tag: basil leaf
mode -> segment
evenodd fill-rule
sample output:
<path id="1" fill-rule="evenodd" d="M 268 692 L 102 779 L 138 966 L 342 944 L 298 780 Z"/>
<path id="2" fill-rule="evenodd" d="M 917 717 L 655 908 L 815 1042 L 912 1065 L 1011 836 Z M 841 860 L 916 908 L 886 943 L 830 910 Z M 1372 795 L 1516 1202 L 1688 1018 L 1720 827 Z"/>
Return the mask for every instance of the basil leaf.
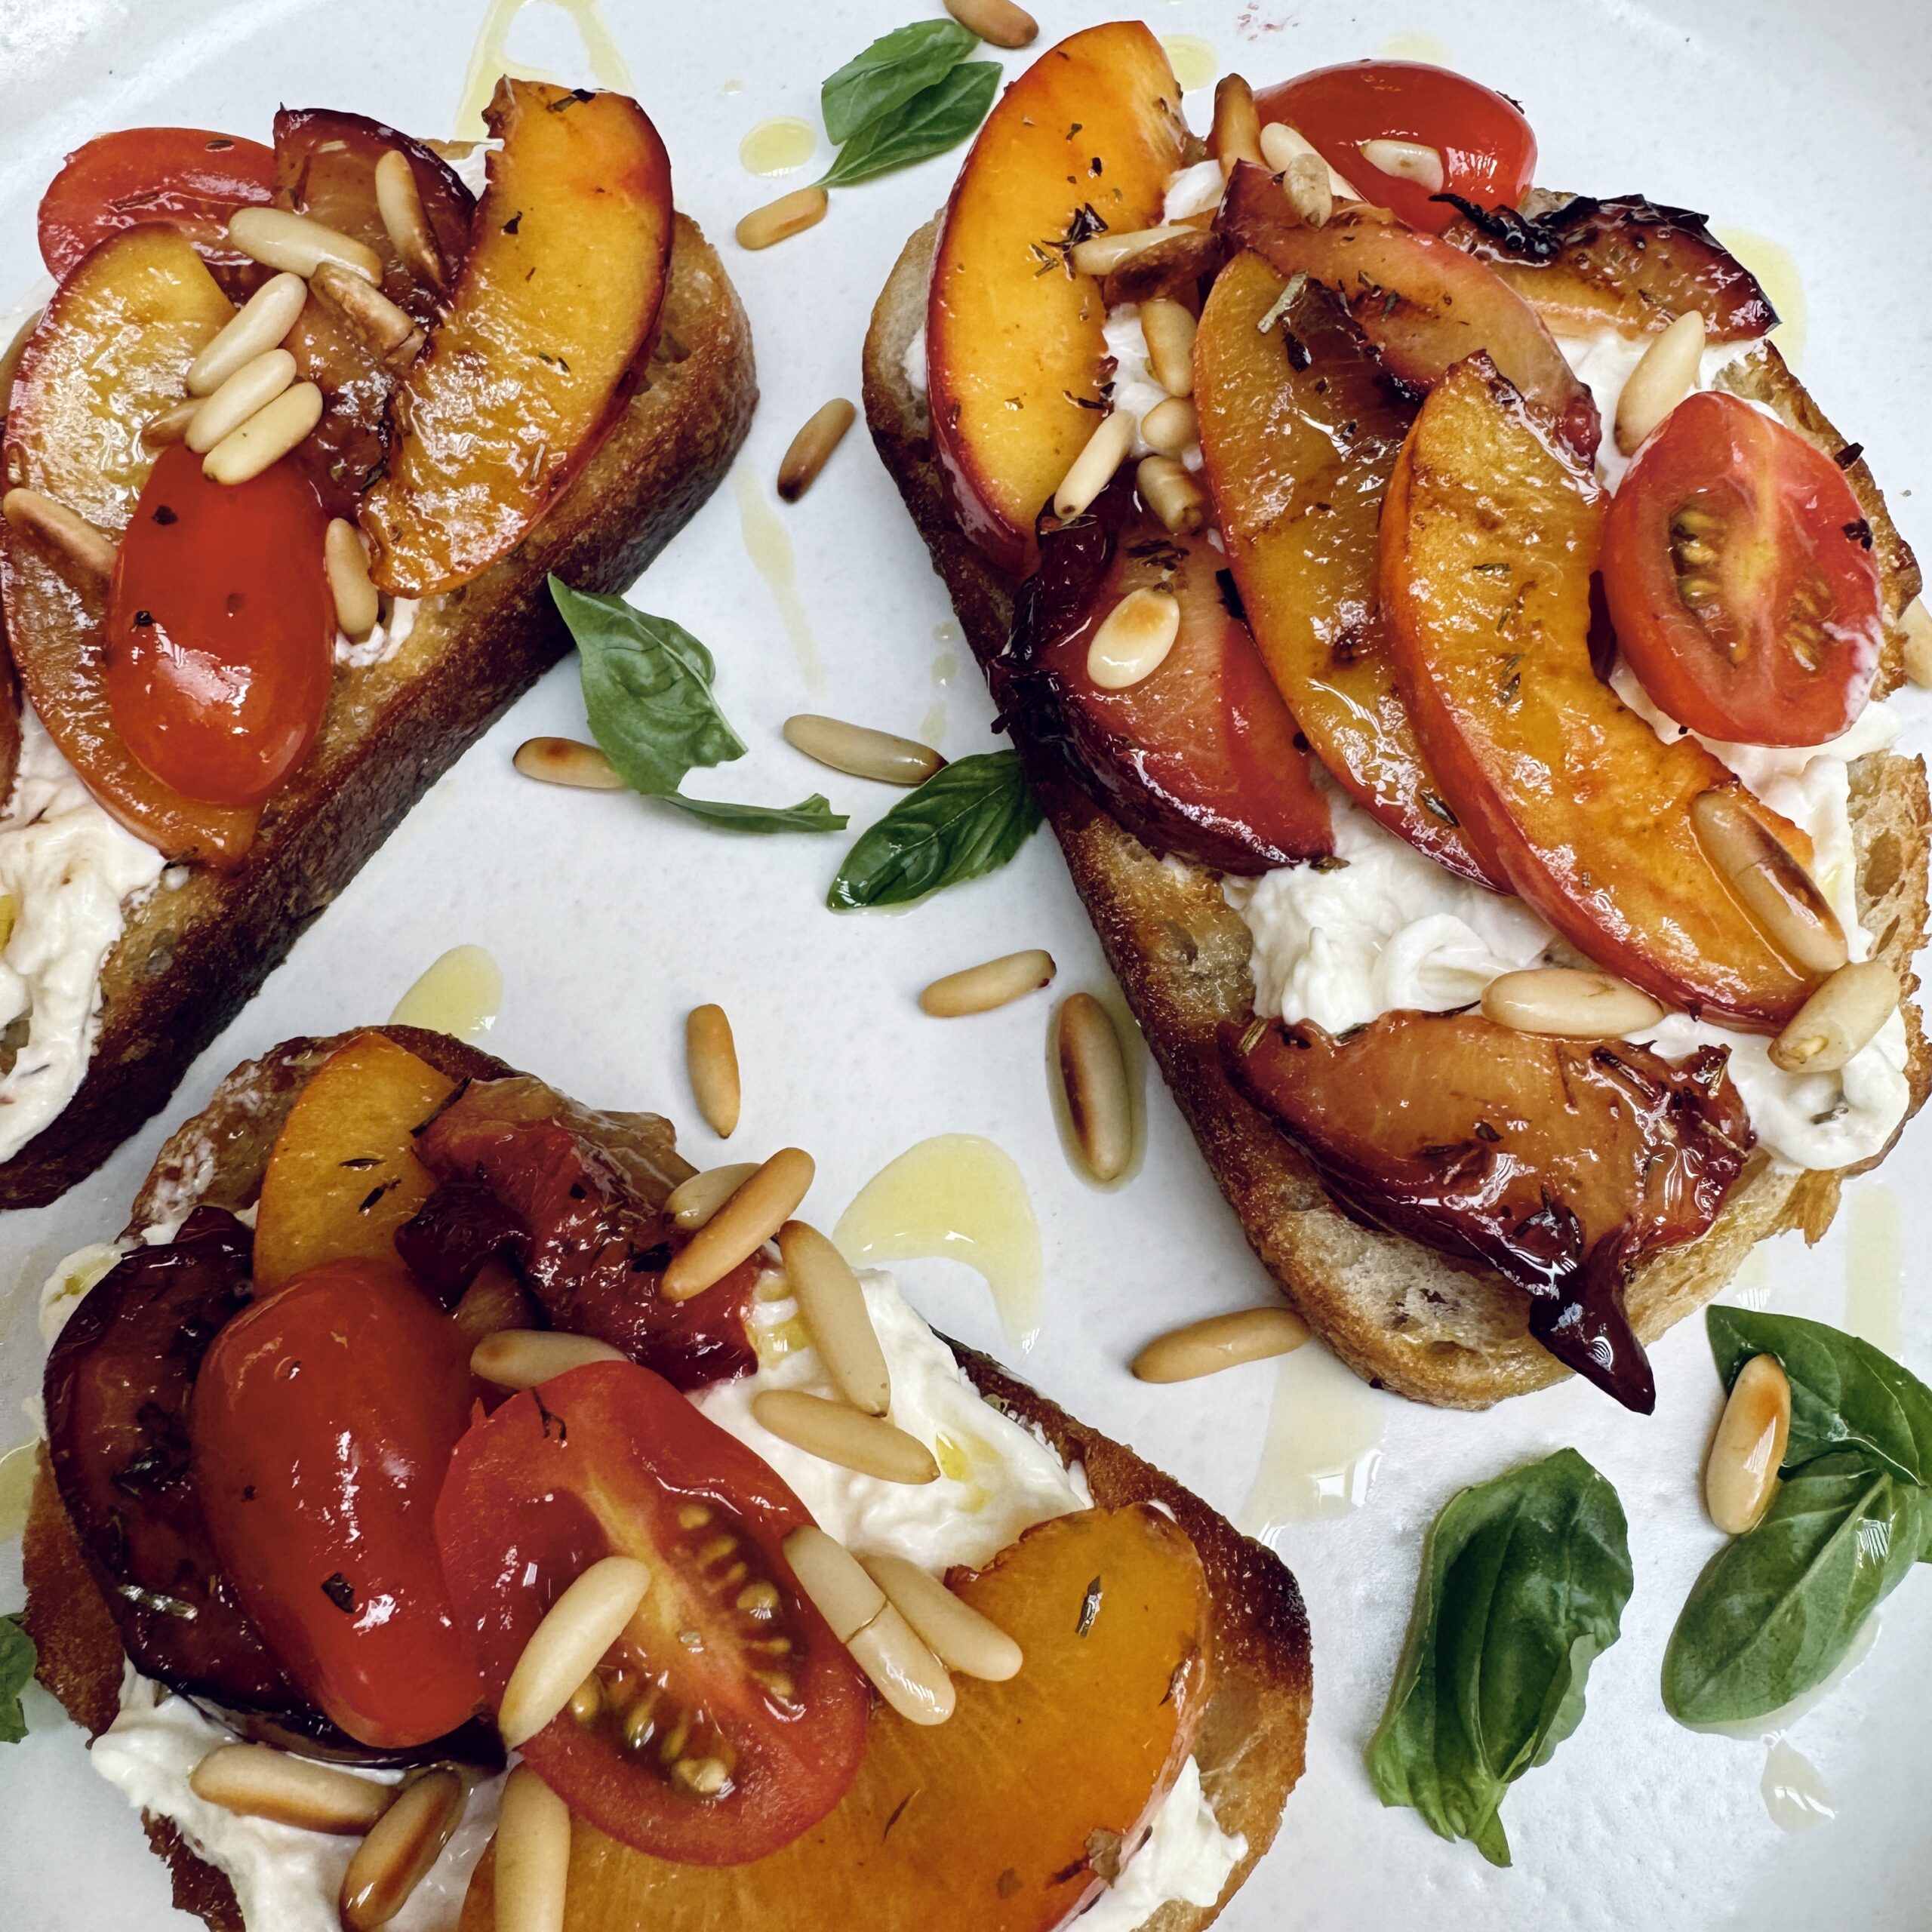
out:
<path id="1" fill-rule="evenodd" d="M 17 1743 L 25 1738 L 27 1729 L 21 1700 L 22 1694 L 32 1678 L 37 1660 L 36 1649 L 17 1614 L 0 1617 L 0 1743 Z"/>
<path id="2" fill-rule="evenodd" d="M 1792 1387 L 1792 1414 L 1783 1466 L 1795 1469 L 1837 1449 L 1856 1448 L 1871 1463 L 1914 1484 L 1932 1486 L 1932 1389 L 1872 1345 L 1825 1323 L 1714 1304 L 1706 1310 L 1707 1331 L 1720 1378 L 1727 1390 L 1749 1359 L 1766 1352 L 1780 1361 Z"/>
<path id="3" fill-rule="evenodd" d="M 1763 1717 L 1822 1682 L 1844 1656 L 1863 1620 L 1914 1565 L 1932 1534 L 1932 1498 L 1851 1450 L 1818 1457 L 1783 1480 L 1764 1518 L 1720 1549 L 1697 1579 L 1672 1634 L 1662 1669 L 1665 1706 L 1681 1723 L 1702 1725 Z"/>
<path id="4" fill-rule="evenodd" d="M 918 162 L 952 148 L 975 131 L 989 110 L 1002 76 L 999 65 L 988 62 L 970 62 L 954 67 L 943 78 L 860 128 L 841 149 L 820 185 L 848 186 Z"/>
<path id="5" fill-rule="evenodd" d="M 1568 1449 L 1457 1494 L 1442 1510 L 1426 1542 L 1411 1629 L 1385 1713 L 1367 1750 L 1370 1777 L 1384 1805 L 1411 1805 L 1440 1836 L 1469 1839 L 1493 1865 L 1511 1862 L 1498 1809 L 1510 1783 L 1549 1758 L 1583 1716 L 1586 1680 L 1593 1660 L 1616 1641 L 1633 1582 L 1624 1515 L 1613 1486 L 1574 1450 Z"/>
<path id="6" fill-rule="evenodd" d="M 977 37 L 954 20 L 921 20 L 881 36 L 823 83 L 820 104 L 827 134 L 835 146 L 844 143 L 863 127 L 897 109 L 967 59 L 980 45 Z"/>
<path id="7" fill-rule="evenodd" d="M 791 831 L 822 832 L 843 829 L 849 822 L 847 815 L 833 813 L 823 795 L 814 794 L 797 805 L 781 808 L 728 803 L 693 798 L 681 792 L 663 795 L 666 801 L 696 817 L 734 829 L 755 834 Z"/>
<path id="8" fill-rule="evenodd" d="M 827 903 L 834 911 L 909 903 L 943 887 L 977 878 L 1008 863 L 1040 822 L 1041 814 L 1021 774 L 1017 752 L 1006 749 L 968 756 L 943 767 L 860 835 L 848 854 L 828 894 Z"/>

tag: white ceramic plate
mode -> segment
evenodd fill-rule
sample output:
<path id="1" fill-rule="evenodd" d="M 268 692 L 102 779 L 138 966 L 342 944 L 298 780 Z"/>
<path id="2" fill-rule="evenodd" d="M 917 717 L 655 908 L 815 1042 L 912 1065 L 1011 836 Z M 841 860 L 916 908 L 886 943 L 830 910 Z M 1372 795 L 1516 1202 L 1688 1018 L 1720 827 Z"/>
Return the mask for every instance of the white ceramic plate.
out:
<path id="1" fill-rule="evenodd" d="M 56 1207 L 0 1220 L 0 1444 L 26 1432 L 19 1404 L 38 1383 L 33 1292 L 59 1254 L 116 1230 L 160 1136 L 234 1063 L 287 1035 L 380 1020 L 427 963 L 459 940 L 488 946 L 507 983 L 492 1048 L 589 1101 L 694 1115 L 681 1078 L 681 1016 L 701 999 L 728 1005 L 746 1069 L 746 1115 L 731 1154 L 799 1141 L 820 1161 L 814 1211 L 833 1217 L 875 1169 L 921 1137 L 957 1130 L 991 1136 L 1025 1169 L 1045 1240 L 1046 1317 L 1029 1356 L 1007 1345 L 977 1279 L 943 1263 L 905 1271 L 922 1307 L 1270 1539 L 1298 1574 L 1315 1627 L 1317 1698 L 1308 1770 L 1275 1848 L 1222 1922 L 1241 1928 L 1494 1927 L 1924 1927 L 1932 1875 L 1921 1796 L 1932 1776 L 1924 1690 L 1932 1647 L 1932 1578 L 1912 1577 L 1893 1598 L 1869 1660 L 1791 1734 L 1836 1815 L 1802 1833 L 1780 1829 L 1759 1793 L 1766 1747 L 1678 1728 L 1656 1694 L 1664 1638 L 1715 1537 L 1697 1506 L 1697 1472 L 1717 1392 L 1700 1323 L 1684 1323 L 1656 1349 L 1658 1413 L 1642 1421 L 1575 1384 L 1478 1417 L 1437 1413 L 1363 1390 L 1315 1351 L 1180 1389 L 1137 1385 L 1123 1364 L 1158 1329 L 1269 1293 L 1163 1089 L 1151 1085 L 1145 1164 L 1123 1190 L 1098 1192 L 1069 1171 L 1048 1103 L 1043 998 L 970 1022 L 923 1019 L 911 995 L 937 972 L 1024 944 L 1051 949 L 1064 991 L 1106 984 L 1098 949 L 1047 837 L 1002 873 L 900 916 L 834 917 L 820 903 L 843 841 L 718 835 L 639 801 L 541 789 L 512 776 L 509 753 L 528 734 L 583 730 L 574 670 L 566 666 L 528 697 L 432 792 L 192 1073 L 168 1112 Z M 1802 273 L 1804 377 L 1845 433 L 1863 439 L 1906 533 L 1924 540 L 1932 283 L 1923 245 L 1932 173 L 1922 112 L 1932 15 L 1904 0 L 1702 0 L 1702 5 L 1363 0 L 1346 9 L 1253 0 L 1141 0 L 1154 26 L 1263 83 L 1328 62 L 1386 51 L 1447 61 L 1520 98 L 1540 135 L 1543 182 L 1604 194 L 1639 189 L 1782 244 Z M 822 786 L 862 825 L 891 795 L 810 767 L 778 739 L 783 718 L 808 708 L 933 736 L 952 755 L 986 746 L 990 709 L 893 485 L 856 433 L 802 505 L 779 509 L 771 482 L 791 432 L 828 395 L 856 394 L 866 313 L 905 237 L 944 197 L 957 156 L 838 195 L 820 229 L 755 257 L 731 244 L 735 219 L 776 191 L 740 165 L 740 138 L 771 115 L 815 117 L 819 79 L 875 35 L 931 9 L 919 0 L 608 2 L 600 21 L 673 155 L 678 201 L 720 244 L 754 320 L 764 398 L 741 467 L 633 593 L 712 645 L 725 706 L 752 749 L 716 794 L 787 802 Z M 1501 1872 L 1374 1799 L 1361 1763 L 1402 1638 L 1424 1527 L 1454 1489 L 1571 1442 L 1616 1482 L 1630 1520 L 1637 1580 L 1621 1642 L 1595 1666 L 1583 1726 L 1504 1806 L 1516 1866 Z M 38 278 L 32 211 L 62 154 L 103 128 L 160 122 L 265 136 L 277 103 L 353 108 L 423 135 L 451 134 L 478 23 L 477 2 L 0 0 L 0 309 Z M 131 1816 L 86 1767 L 81 1734 L 35 1693 L 31 1739 L 0 1753 L 0 1917 L 17 1932 L 184 1927 Z M 1859 1328 L 1926 1373 L 1932 1347 L 1923 1283 L 1932 1131 L 1919 1128 L 1810 1253 L 1788 1236 L 1755 1255 L 1737 1294 Z M 510 29 L 513 55 L 578 82 L 608 78 L 558 6 L 538 5 Z M 798 628 L 748 558 L 747 531 L 777 517 L 796 556 Z M 1112 15 L 1101 0 L 1038 0 L 1048 38 Z M 0 1551 L 0 1604 L 17 1600 L 13 1546 Z M 685 1143 L 701 1163 L 721 1152 L 701 1130 Z"/>

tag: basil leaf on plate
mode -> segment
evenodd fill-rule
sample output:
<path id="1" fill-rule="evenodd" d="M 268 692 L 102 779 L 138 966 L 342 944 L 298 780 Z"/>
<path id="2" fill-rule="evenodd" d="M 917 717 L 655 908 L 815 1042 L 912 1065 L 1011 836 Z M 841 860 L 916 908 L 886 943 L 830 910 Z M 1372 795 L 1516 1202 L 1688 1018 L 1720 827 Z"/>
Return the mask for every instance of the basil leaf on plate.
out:
<path id="1" fill-rule="evenodd" d="M 33 1675 L 37 1659 L 35 1647 L 26 1633 L 18 1614 L 0 1617 L 0 1743 L 17 1743 L 26 1736 L 26 1726 L 21 1701 L 22 1693 Z"/>
<path id="2" fill-rule="evenodd" d="M 975 131 L 989 111 L 1003 72 L 995 62 L 968 62 L 952 68 L 943 78 L 860 128 L 841 149 L 822 182 L 823 186 L 848 186 L 917 162 L 949 149 Z"/>
<path id="3" fill-rule="evenodd" d="M 821 106 L 826 134 L 835 146 L 844 143 L 863 127 L 898 108 L 966 60 L 980 45 L 977 37 L 956 21 L 949 18 L 918 21 L 880 37 L 822 84 Z"/>
<path id="4" fill-rule="evenodd" d="M 1371 1779 L 1384 1805 L 1414 1807 L 1440 1836 L 1469 1839 L 1493 1865 L 1511 1863 L 1498 1808 L 1512 1782 L 1547 1760 L 1583 1716 L 1586 1682 L 1592 1661 L 1616 1641 L 1633 1583 L 1624 1515 L 1613 1486 L 1574 1450 L 1568 1449 L 1457 1494 L 1442 1510 L 1427 1540 L 1410 1632 L 1384 1715 L 1367 1751 Z"/>
<path id="5" fill-rule="evenodd" d="M 849 822 L 847 816 L 833 812 L 825 795 L 815 794 L 796 805 L 781 808 L 715 801 L 678 792 L 663 795 L 667 801 L 697 818 L 733 829 L 755 833 L 786 832 L 824 832 L 843 829 Z"/>
<path id="6" fill-rule="evenodd" d="M 1816 1458 L 1783 1479 L 1766 1515 L 1755 1527 L 1721 1548 L 1694 1584 L 1667 1646 L 1661 1682 L 1666 1708 L 1682 1723 L 1701 1725 L 1764 1717 L 1822 1682 L 1845 1655 L 1863 1620 L 1925 1553 L 1932 1529 L 1932 1497 L 1850 1449 Z"/>
<path id="7" fill-rule="evenodd" d="M 834 911 L 910 903 L 939 888 L 980 876 L 1010 861 L 1041 820 L 1041 814 L 1022 774 L 1017 752 L 1007 749 L 964 757 L 943 767 L 860 835 L 846 856 L 829 892 L 827 903 Z"/>

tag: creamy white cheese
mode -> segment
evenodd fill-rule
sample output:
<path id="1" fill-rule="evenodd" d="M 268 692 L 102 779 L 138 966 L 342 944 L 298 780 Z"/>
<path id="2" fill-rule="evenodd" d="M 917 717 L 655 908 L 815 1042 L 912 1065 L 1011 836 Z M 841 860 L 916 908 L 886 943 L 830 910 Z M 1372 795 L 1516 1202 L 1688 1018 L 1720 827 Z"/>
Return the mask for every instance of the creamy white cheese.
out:
<path id="1" fill-rule="evenodd" d="M 1198 1763 L 1190 1756 L 1158 1810 L 1147 1836 L 1112 1885 L 1076 1921 L 1080 1932 L 1137 1932 L 1164 1903 L 1177 1900 L 1203 1908 L 1216 1903 L 1229 1875 L 1247 1851 L 1244 1837 L 1223 1832 L 1201 1788 Z"/>
<path id="2" fill-rule="evenodd" d="M 1137 304 L 1120 304 L 1109 312 L 1105 327 L 1106 352 L 1115 364 L 1110 389 L 1114 409 L 1130 413 L 1136 426 L 1129 460 L 1135 460 L 1153 453 L 1139 426 L 1148 411 L 1169 399 L 1168 390 L 1153 377 L 1148 364 L 1146 340 L 1141 328 Z M 1194 472 L 1201 469 L 1204 460 L 1198 441 L 1189 445 L 1180 458 L 1185 467 Z"/>
<path id="3" fill-rule="evenodd" d="M 1220 162 L 1211 158 L 1177 171 L 1168 179 L 1162 214 L 1164 224 L 1217 208 L 1222 198 L 1224 184 Z"/>
<path id="4" fill-rule="evenodd" d="M 1617 449 L 1614 432 L 1617 409 L 1624 385 L 1655 337 L 1649 335 L 1632 341 L 1612 328 L 1604 328 L 1584 337 L 1558 337 L 1557 343 L 1574 371 L 1591 391 L 1601 418 L 1603 433 L 1598 454 L 1598 472 L 1607 486 L 1614 490 L 1632 461 Z M 1697 387 L 1709 389 L 1723 370 L 1749 355 L 1758 346 L 1754 340 L 1712 345 L 1703 352 Z"/>
<path id="5" fill-rule="evenodd" d="M 338 630 L 334 645 L 334 660 L 339 666 L 358 669 L 387 662 L 401 647 L 413 631 L 419 600 L 398 597 L 391 601 L 386 619 L 377 623 L 367 638 L 357 643 Z"/>

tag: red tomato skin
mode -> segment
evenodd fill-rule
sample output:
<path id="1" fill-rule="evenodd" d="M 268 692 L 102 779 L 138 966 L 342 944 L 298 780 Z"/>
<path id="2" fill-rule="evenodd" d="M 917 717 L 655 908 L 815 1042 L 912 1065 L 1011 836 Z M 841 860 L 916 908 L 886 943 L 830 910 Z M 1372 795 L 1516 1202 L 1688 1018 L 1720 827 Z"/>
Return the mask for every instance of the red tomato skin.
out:
<path id="1" fill-rule="evenodd" d="M 229 1321 L 212 1344 L 197 1378 L 189 1417 L 192 1472 L 205 1522 L 236 1594 L 291 1677 L 337 1726 L 364 1744 L 391 1749 L 426 1743 L 459 1727 L 478 1708 L 482 1687 L 455 1629 L 432 1533 L 432 1511 L 452 1454 L 472 1420 L 468 1341 L 397 1264 L 358 1258 L 310 1269 Z"/>
<path id="2" fill-rule="evenodd" d="M 512 1397 L 472 1429 L 457 1449 L 435 1511 L 436 1536 L 452 1602 L 494 1709 L 524 1646 L 552 1603 L 589 1564 L 611 1553 L 638 1555 L 653 1572 L 641 1622 L 669 1589 L 685 1591 L 670 1627 L 711 1617 L 675 1549 L 729 1533 L 753 1570 L 779 1585 L 798 1694 L 784 1706 L 749 1684 L 706 1681 L 706 1708 L 728 1721 L 745 1775 L 725 1798 L 701 1801 L 676 1797 L 656 1770 L 630 1762 L 565 1712 L 521 1747 L 524 1758 L 580 1818 L 635 1849 L 676 1862 L 709 1865 L 747 1863 L 782 1847 L 833 1809 L 855 1777 L 865 1745 L 870 1694 L 857 1666 L 798 1588 L 779 1547 L 786 1534 L 812 1519 L 789 1488 L 755 1453 L 709 1420 L 660 1376 L 632 1363 L 592 1364 Z M 715 1514 L 701 1529 L 676 1527 L 677 1511 L 696 1502 Z M 713 1621 L 703 1623 L 711 1657 L 732 1641 Z M 688 1657 L 666 1633 L 674 1668 Z"/>
<path id="3" fill-rule="evenodd" d="M 1505 96 L 1448 69 L 1420 62 L 1367 60 L 1315 69 L 1257 94 L 1255 103 L 1262 124 L 1284 121 L 1297 129 L 1333 167 L 1373 203 L 1389 208 L 1412 228 L 1441 233 L 1457 215 L 1450 204 L 1432 200 L 1425 187 L 1372 167 L 1360 153 L 1360 143 L 1382 137 L 1408 140 L 1436 148 L 1444 157 L 1444 189 L 1487 208 L 1518 205 L 1533 181 L 1537 148 L 1533 130 L 1519 109 Z"/>
<path id="4" fill-rule="evenodd" d="M 306 757 L 321 722 L 332 681 L 335 618 L 322 561 L 327 517 L 315 485 L 297 464 L 285 460 L 238 487 L 219 485 L 204 475 L 201 458 L 179 445 L 165 451 L 155 464 L 118 554 L 104 637 L 106 688 L 113 720 L 132 752 L 156 777 L 189 798 L 236 807 L 259 803 L 275 792 Z"/>
<path id="5" fill-rule="evenodd" d="M 1651 697 L 1675 721 L 1709 738 L 1771 746 L 1821 745 L 1850 728 L 1868 703 L 1883 641 L 1882 589 L 1858 502 L 1838 466 L 1801 436 L 1736 395 L 1705 391 L 1685 398 L 1642 447 L 1623 480 L 1606 518 L 1602 563 L 1603 590 L 1620 650 Z M 1692 492 L 1760 531 L 1780 568 L 1766 595 L 1726 600 L 1727 616 L 1746 648 L 1740 663 L 1713 641 L 1678 595 L 1671 552 L 1671 521 Z M 1818 668 L 1807 672 L 1782 639 L 1779 612 L 1788 606 L 1796 574 L 1812 561 L 1834 598 Z M 1721 588 L 1727 580 L 1722 561 L 1713 570 Z"/>

